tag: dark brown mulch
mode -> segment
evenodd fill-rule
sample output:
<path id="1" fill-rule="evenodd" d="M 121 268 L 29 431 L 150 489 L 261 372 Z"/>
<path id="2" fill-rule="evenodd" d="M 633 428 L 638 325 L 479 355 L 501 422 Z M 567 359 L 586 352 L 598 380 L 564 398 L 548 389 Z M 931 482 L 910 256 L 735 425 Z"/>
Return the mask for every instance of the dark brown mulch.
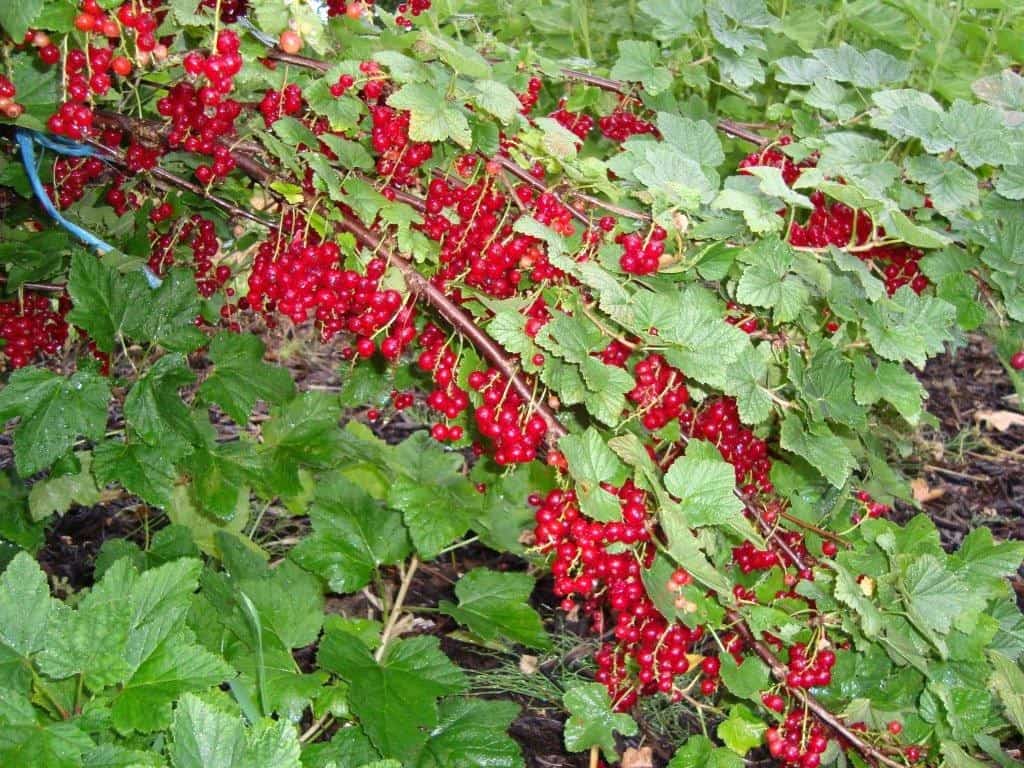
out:
<path id="1" fill-rule="evenodd" d="M 930 362 L 920 378 L 929 393 L 928 409 L 939 421 L 938 428 L 926 430 L 918 458 L 906 468 L 909 475 L 923 480 L 923 508 L 937 524 L 947 545 L 955 546 L 973 527 L 988 526 L 998 538 L 1024 538 L 1024 426 L 1018 424 L 1000 432 L 982 417 L 988 413 L 1020 413 L 1022 408 L 1005 373 L 985 339 L 972 337 L 967 346 Z"/>

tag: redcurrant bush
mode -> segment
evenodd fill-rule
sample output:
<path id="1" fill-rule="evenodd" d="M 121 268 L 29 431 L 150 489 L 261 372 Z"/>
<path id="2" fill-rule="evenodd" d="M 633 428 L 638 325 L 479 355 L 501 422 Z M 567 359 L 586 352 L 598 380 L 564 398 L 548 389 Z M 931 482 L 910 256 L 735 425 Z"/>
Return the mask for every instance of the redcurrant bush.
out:
<path id="1" fill-rule="evenodd" d="M 942 497 L 917 476 L 942 458 L 944 409 L 979 416 L 969 433 L 1011 498 L 1021 485 L 1014 446 L 1024 379 L 1024 133 L 1020 38 L 1024 7 L 1004 0 L 951 4 L 778 0 L 615 3 L 326 0 L 321 7 L 275 0 L 40 0 L 0 5 L 0 467 L 0 723 L 0 765 L 213 765 L 227 743 L 235 766 L 462 766 L 547 764 L 523 723 L 564 721 L 564 748 L 590 763 L 647 765 L 934 766 L 1011 765 L 1019 757 L 1024 623 L 1013 586 L 1024 552 L 1002 510 L 964 520 L 929 511 Z M 1005 432 L 990 436 L 972 385 L 996 370 Z M 942 358 L 970 371 L 972 386 L 927 393 Z M 991 507 L 954 469 L 958 495 Z M 514 726 L 523 702 L 546 713 Z"/>

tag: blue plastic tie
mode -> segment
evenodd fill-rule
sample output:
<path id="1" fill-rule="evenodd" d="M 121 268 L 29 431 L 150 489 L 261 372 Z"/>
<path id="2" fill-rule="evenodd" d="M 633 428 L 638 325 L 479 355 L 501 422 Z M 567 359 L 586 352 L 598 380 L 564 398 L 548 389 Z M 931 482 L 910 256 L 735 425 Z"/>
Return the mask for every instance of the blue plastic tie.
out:
<path id="1" fill-rule="evenodd" d="M 90 157 L 98 155 L 92 146 L 57 137 L 52 137 L 37 131 L 18 127 L 16 131 L 16 139 L 19 146 L 22 160 L 31 186 L 36 197 L 48 215 L 85 245 L 98 250 L 101 254 L 113 250 L 112 246 L 78 225 L 68 220 L 59 212 L 46 192 L 39 176 L 35 150 L 36 144 L 62 155 L 74 157 Z M 162 280 L 145 265 L 140 268 L 151 288 L 156 289 L 162 284 Z"/>

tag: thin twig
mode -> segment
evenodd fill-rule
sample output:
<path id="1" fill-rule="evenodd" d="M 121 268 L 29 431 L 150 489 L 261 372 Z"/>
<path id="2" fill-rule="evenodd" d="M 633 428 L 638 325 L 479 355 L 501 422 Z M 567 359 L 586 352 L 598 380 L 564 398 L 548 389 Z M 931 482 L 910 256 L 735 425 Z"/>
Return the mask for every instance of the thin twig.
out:
<path id="1" fill-rule="evenodd" d="M 417 555 L 413 555 L 409 561 L 409 565 L 402 580 L 397 596 L 391 608 L 387 623 L 381 637 L 381 643 L 375 654 L 375 660 L 379 663 L 384 655 L 400 616 L 402 608 L 420 561 Z"/>

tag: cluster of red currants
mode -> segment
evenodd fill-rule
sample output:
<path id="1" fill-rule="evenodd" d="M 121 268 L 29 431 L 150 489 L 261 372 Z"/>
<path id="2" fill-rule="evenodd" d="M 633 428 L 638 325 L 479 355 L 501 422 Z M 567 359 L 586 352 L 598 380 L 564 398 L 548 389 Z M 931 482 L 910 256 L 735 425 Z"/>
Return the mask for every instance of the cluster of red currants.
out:
<path id="1" fill-rule="evenodd" d="M 491 368 L 485 371 L 473 371 L 468 378 L 469 386 L 480 395 L 483 402 L 474 412 L 474 419 L 477 431 L 491 442 L 491 455 L 499 466 L 527 463 L 537 458 L 539 446 L 547 432 L 547 424 L 541 416 L 531 412 L 530 404 L 509 386 L 508 379 L 495 369 Z M 474 447 L 478 454 L 483 449 L 478 445 Z"/>
<path id="2" fill-rule="evenodd" d="M 622 142 L 635 135 L 657 135 L 657 129 L 652 123 L 621 107 L 617 107 L 613 112 L 598 119 L 598 127 L 604 137 L 614 142 Z"/>
<path id="3" fill-rule="evenodd" d="M 304 101 L 301 89 L 297 84 L 288 84 L 282 90 L 268 89 L 259 104 L 258 108 L 264 119 L 265 124 L 268 128 L 284 115 L 292 115 L 301 111 L 304 105 Z"/>
<path id="4" fill-rule="evenodd" d="M 815 191 L 810 196 L 812 211 L 804 223 L 794 221 L 789 227 L 788 240 L 794 246 L 812 248 L 863 246 L 874 236 L 884 236 L 884 230 L 874 225 L 870 215 L 852 208 L 842 203 L 829 201 L 821 191 Z M 883 245 L 856 251 L 858 258 L 875 266 L 884 278 L 887 291 L 890 296 L 905 284 L 919 294 L 931 284 L 920 271 L 919 262 L 924 253 L 916 248 L 899 245 Z M 776 148 L 748 154 L 738 165 L 740 173 L 747 173 L 749 168 L 763 166 L 779 168 L 786 184 L 792 186 L 804 168 L 813 167 L 817 158 L 811 156 L 798 164 Z M 791 137 L 783 136 L 777 141 L 780 147 L 791 143 Z M 787 215 L 784 208 L 779 215 Z"/>
<path id="5" fill-rule="evenodd" d="M 14 120 L 21 116 L 24 110 L 23 106 L 16 101 L 16 86 L 5 76 L 0 74 L 0 112 L 9 119 Z"/>
<path id="6" fill-rule="evenodd" d="M 806 645 L 801 643 L 796 643 L 789 647 L 788 675 L 785 682 L 789 687 L 808 689 L 815 687 L 826 687 L 831 683 L 832 675 L 831 671 L 836 661 L 835 653 L 827 649 L 821 650 L 808 656 L 808 649 Z"/>
<path id="7" fill-rule="evenodd" d="M 43 294 L 25 291 L 23 298 L 0 302 L 0 339 L 5 343 L 0 348 L 10 367 L 16 369 L 28 365 L 37 353 L 55 354 L 68 339 L 68 326 L 63 317 L 71 306 L 68 299 L 64 294 L 57 300 L 58 306 L 54 309 L 54 300 Z"/>
<path id="8" fill-rule="evenodd" d="M 378 156 L 376 162 L 377 173 L 390 185 L 405 186 L 415 182 L 415 171 L 432 157 L 433 149 L 431 144 L 410 141 L 409 135 L 410 113 L 381 105 L 371 107 L 372 131 L 371 138 L 373 147 Z M 382 81 L 369 81 L 364 91 L 372 84 L 378 84 Z"/>
<path id="9" fill-rule="evenodd" d="M 175 248 L 180 245 L 188 247 L 191 252 L 191 268 L 195 275 L 197 287 L 200 294 L 208 298 L 225 285 L 231 276 L 231 268 L 225 264 L 214 266 L 213 258 L 219 253 L 220 243 L 216 234 L 214 222 L 194 213 L 189 220 L 182 222 L 169 233 L 163 234 L 153 231 L 149 232 L 152 247 L 148 265 L 155 274 L 160 275 L 176 263 Z M 229 309 L 225 314 L 230 315 L 233 311 Z M 232 307 L 226 303 L 223 307 Z M 234 293 L 229 289 L 229 296 Z"/>
<path id="10" fill-rule="evenodd" d="M 232 91 L 235 77 L 241 69 L 240 40 L 233 30 L 220 30 L 215 43 L 216 51 L 207 56 L 198 51 L 191 51 L 184 56 L 183 65 L 185 71 L 195 82 L 180 82 L 171 87 L 167 95 L 157 102 L 157 110 L 163 116 L 171 120 L 171 127 L 167 137 L 167 146 L 214 157 L 212 164 L 199 165 L 195 171 L 196 178 L 204 185 L 225 177 L 235 168 L 235 161 L 228 146 L 221 141 L 235 134 L 235 121 L 241 113 L 241 103 L 224 97 Z"/>
<path id="11" fill-rule="evenodd" d="M 246 306 L 268 317 L 268 325 L 275 322 L 270 316 L 276 313 L 288 316 L 295 324 L 303 324 L 313 315 L 321 329 L 323 339 L 328 340 L 341 332 L 353 333 L 358 337 L 355 347 L 348 348 L 346 356 L 372 357 L 378 349 L 373 337 L 388 326 L 390 334 L 382 343 L 381 350 L 385 357 L 395 360 L 415 336 L 411 307 L 406 307 L 400 293 L 394 290 L 381 290 L 380 283 L 387 267 L 382 259 L 373 259 L 367 264 L 364 273 L 341 267 L 341 251 L 335 243 L 321 240 L 316 234 L 304 233 L 304 228 L 292 217 L 287 217 L 282 227 L 271 237 L 260 245 L 248 279 L 249 289 Z"/>
<path id="12" fill-rule="evenodd" d="M 819 722 L 810 722 L 807 712 L 802 710 L 792 710 L 787 715 L 782 725 L 769 727 L 765 734 L 765 738 L 770 754 L 783 763 L 801 768 L 818 768 L 821 762 L 821 756 L 828 746 L 828 738 L 824 728 Z"/>
<path id="13" fill-rule="evenodd" d="M 716 445 L 723 458 L 734 467 L 737 483 L 742 484 L 744 492 L 750 494 L 758 492 L 770 494 L 774 489 L 769 477 L 771 466 L 767 443 L 755 436 L 753 432 L 742 425 L 735 399 L 728 397 L 722 397 L 706 403 L 694 416 L 694 411 L 684 411 L 680 418 L 681 424 L 693 437 L 708 440 Z"/>
<path id="14" fill-rule="evenodd" d="M 44 186 L 45 191 L 57 208 L 66 208 L 80 200 L 84 194 L 85 186 L 100 177 L 106 168 L 105 164 L 96 157 L 81 158 L 65 157 L 59 157 L 54 161 L 53 170 L 53 184 Z"/>
<path id="15" fill-rule="evenodd" d="M 526 271 L 536 283 L 561 277 L 561 272 L 552 267 L 541 242 L 535 238 L 514 231 L 511 225 L 505 223 L 510 211 L 508 197 L 496 191 L 489 176 L 466 187 L 439 179 L 432 180 L 428 188 L 424 221 L 420 228 L 427 237 L 441 243 L 440 268 L 434 279 L 441 285 L 460 280 L 496 298 L 507 298 L 516 294 Z M 550 205 L 550 196 L 541 196 L 535 200 L 532 190 L 525 184 L 516 189 L 517 197 L 523 206 L 533 208 L 538 219 L 554 221 L 563 214 Z"/>
<path id="16" fill-rule="evenodd" d="M 409 17 L 410 15 L 415 18 L 431 8 L 431 0 L 406 0 L 397 6 L 398 15 L 395 20 L 397 25 L 406 28 L 411 27 L 413 22 Z"/>
<path id="17" fill-rule="evenodd" d="M 645 428 L 652 431 L 659 429 L 680 416 L 684 407 L 689 401 L 689 393 L 685 385 L 685 377 L 681 371 L 667 363 L 660 354 L 653 353 L 636 363 L 634 370 L 636 385 L 626 396 L 635 405 Z"/>
<path id="18" fill-rule="evenodd" d="M 455 353 L 449 346 L 450 339 L 433 323 L 428 323 L 420 334 L 418 340 L 421 351 L 417 358 L 416 364 L 420 371 L 430 375 L 435 388 L 428 393 L 426 401 L 429 408 L 439 413 L 448 420 L 457 419 L 470 405 L 468 392 L 459 386 L 455 379 L 454 370 L 457 360 Z M 463 436 L 463 428 L 458 425 L 451 425 L 444 423 L 435 423 L 431 430 L 432 437 L 440 442 L 461 440 Z M 412 394 L 396 394 L 394 400 L 396 408 L 400 406 L 399 398 L 411 405 Z"/>
<path id="19" fill-rule="evenodd" d="M 736 326 L 745 333 L 750 334 L 756 332 L 760 326 L 759 318 L 755 312 L 734 302 L 730 301 L 726 305 L 727 312 L 725 318 L 725 322 Z"/>
<path id="20" fill-rule="evenodd" d="M 621 233 L 616 236 L 614 242 L 622 247 L 623 251 L 618 264 L 624 272 L 636 275 L 647 275 L 658 271 L 660 260 L 665 251 L 665 241 L 668 234 L 662 227 L 655 225 L 646 238 L 635 232 L 631 233 Z M 599 222 L 599 227 L 604 230 L 607 225 L 606 219 L 610 217 L 604 217 Z"/>
<path id="21" fill-rule="evenodd" d="M 522 115 L 529 115 L 539 98 L 543 85 L 542 79 L 535 77 L 529 79 L 526 91 L 517 95 L 521 106 L 520 111 Z"/>
<path id="22" fill-rule="evenodd" d="M 594 122 L 593 118 L 583 112 L 572 112 L 566 108 L 566 99 L 561 99 L 558 104 L 558 108 L 548 116 L 552 118 L 565 128 L 578 137 L 580 142 L 584 142 L 593 128 Z"/>
<path id="23" fill-rule="evenodd" d="M 690 670 L 690 651 L 703 635 L 702 629 L 668 622 L 654 606 L 641 579 L 641 570 L 651 566 L 655 548 L 648 546 L 652 522 L 646 493 L 629 482 L 618 488 L 606 485 L 604 489 L 617 495 L 623 519 L 602 524 L 581 514 L 574 491 L 553 490 L 544 497 L 534 494 L 528 499 L 536 508 L 534 537 L 541 551 L 553 553 L 554 592 L 563 598 L 562 609 L 570 611 L 580 599 L 583 611 L 592 618 L 596 632 L 602 633 L 607 611 L 614 622 L 615 643 L 605 643 L 596 655 L 598 667 L 595 679 L 607 687 L 617 710 L 627 710 L 635 704 L 639 695 L 662 692 L 679 701 L 683 690 L 676 688 L 676 677 Z M 689 574 L 680 569 L 671 577 L 670 590 L 677 591 L 690 582 Z M 713 692 L 718 668 L 708 665 L 707 693 Z"/>

